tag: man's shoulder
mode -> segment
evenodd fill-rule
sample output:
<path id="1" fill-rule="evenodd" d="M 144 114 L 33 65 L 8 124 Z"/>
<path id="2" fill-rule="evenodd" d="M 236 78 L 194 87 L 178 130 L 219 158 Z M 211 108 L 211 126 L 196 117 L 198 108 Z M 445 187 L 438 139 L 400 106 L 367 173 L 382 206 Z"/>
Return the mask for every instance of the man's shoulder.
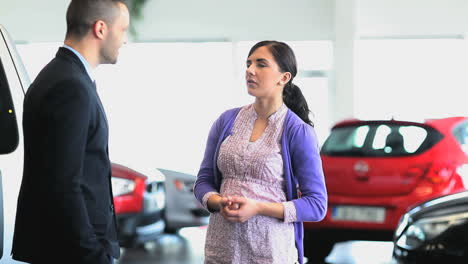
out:
<path id="1" fill-rule="evenodd" d="M 45 66 L 42 72 L 46 73 L 47 74 L 53 74 L 53 75 L 58 77 L 62 76 L 67 77 L 73 76 L 76 78 L 83 78 L 86 76 L 86 72 L 83 71 L 76 62 L 62 57 L 55 57 Z"/>
<path id="2" fill-rule="evenodd" d="M 33 84 L 45 85 L 49 84 L 49 85 L 62 82 L 83 82 L 83 85 L 86 85 L 89 81 L 87 78 L 86 73 L 82 71 L 77 64 L 67 60 L 59 57 L 55 57 L 42 69 L 34 80 Z"/>
<path id="3" fill-rule="evenodd" d="M 31 100 L 35 101 L 40 100 L 47 100 L 61 95 L 65 96 L 68 94 L 80 94 L 89 98 L 89 89 L 92 84 L 86 76 L 80 72 L 71 64 L 58 58 L 54 58 L 42 69 L 30 86 L 27 92 L 26 97 L 27 101 Z"/>

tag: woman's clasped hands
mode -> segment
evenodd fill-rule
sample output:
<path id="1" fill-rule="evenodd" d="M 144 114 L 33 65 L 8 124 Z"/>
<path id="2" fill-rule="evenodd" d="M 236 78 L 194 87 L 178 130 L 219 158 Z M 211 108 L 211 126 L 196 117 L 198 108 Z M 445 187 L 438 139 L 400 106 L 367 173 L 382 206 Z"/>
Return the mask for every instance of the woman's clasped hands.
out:
<path id="1" fill-rule="evenodd" d="M 237 196 L 227 196 L 222 198 L 220 201 L 220 212 L 223 217 L 227 220 L 233 222 L 242 223 L 246 221 L 259 213 L 259 202 L 245 197 Z"/>

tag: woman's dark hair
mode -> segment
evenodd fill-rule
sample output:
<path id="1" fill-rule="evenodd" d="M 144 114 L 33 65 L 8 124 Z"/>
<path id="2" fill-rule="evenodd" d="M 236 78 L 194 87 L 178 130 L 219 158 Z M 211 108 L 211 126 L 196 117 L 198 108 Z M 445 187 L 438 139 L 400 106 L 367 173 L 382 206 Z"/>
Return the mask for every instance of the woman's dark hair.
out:
<path id="1" fill-rule="evenodd" d="M 307 103 L 299 87 L 292 82 L 297 73 L 297 64 L 295 56 L 293 51 L 287 44 L 282 42 L 268 40 L 259 42 L 252 47 L 249 52 L 248 56 L 250 56 L 254 51 L 263 46 L 267 47 L 272 54 L 276 62 L 279 66 L 281 72 L 291 72 L 291 78 L 289 82 L 285 85 L 283 92 L 283 100 L 287 107 L 300 117 L 304 122 L 312 126 L 314 126 L 312 122 L 309 118 L 310 111 Z"/>

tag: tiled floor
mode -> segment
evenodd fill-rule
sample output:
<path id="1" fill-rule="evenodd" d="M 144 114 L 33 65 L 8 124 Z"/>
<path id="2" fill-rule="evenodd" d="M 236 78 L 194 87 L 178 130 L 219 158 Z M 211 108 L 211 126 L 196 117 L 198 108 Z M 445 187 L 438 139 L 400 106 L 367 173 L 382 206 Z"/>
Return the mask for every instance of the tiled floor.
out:
<path id="1" fill-rule="evenodd" d="M 180 236 L 172 235 L 165 235 L 153 243 L 148 243 L 145 247 L 123 251 L 123 256 L 117 264 L 194 264 L 203 263 L 203 256 L 204 240 L 206 232 L 206 228 L 187 228 L 180 231 Z M 334 264 L 392 264 L 391 257 L 392 243 L 386 242 L 351 241 L 337 244 L 330 255 L 327 259 L 327 263 Z"/>

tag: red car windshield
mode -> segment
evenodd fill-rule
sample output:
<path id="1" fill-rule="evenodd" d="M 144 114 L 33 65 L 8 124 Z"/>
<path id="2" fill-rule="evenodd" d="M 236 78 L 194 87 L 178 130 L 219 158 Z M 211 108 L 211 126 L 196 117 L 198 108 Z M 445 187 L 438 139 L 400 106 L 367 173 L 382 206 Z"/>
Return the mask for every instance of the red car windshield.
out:
<path id="1" fill-rule="evenodd" d="M 443 138 L 443 134 L 432 128 L 424 126 L 401 124 L 389 122 L 373 122 L 371 123 L 362 123 L 338 127 L 334 128 L 322 147 L 321 153 L 325 155 L 332 156 L 384 157 L 389 156 L 407 156 L 421 153 L 430 148 Z"/>

